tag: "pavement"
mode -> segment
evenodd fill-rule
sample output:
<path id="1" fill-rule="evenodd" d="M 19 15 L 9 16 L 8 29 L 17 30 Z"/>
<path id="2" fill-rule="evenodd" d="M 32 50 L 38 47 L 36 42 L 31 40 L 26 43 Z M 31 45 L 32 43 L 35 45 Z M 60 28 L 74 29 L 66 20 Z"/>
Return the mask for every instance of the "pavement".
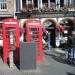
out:
<path id="1" fill-rule="evenodd" d="M 0 57 L 0 75 L 75 75 L 75 64 L 71 63 L 68 63 L 66 60 L 65 55 L 65 51 L 58 48 L 53 48 L 50 50 L 45 50 L 43 54 L 44 58 L 41 64 L 40 62 L 38 63 L 37 64 L 37 69 L 35 70 L 24 70 L 22 71 L 18 69 L 14 64 L 14 67 L 13 68 L 9 68 L 9 66 L 7 64 L 3 63 L 2 59 Z"/>

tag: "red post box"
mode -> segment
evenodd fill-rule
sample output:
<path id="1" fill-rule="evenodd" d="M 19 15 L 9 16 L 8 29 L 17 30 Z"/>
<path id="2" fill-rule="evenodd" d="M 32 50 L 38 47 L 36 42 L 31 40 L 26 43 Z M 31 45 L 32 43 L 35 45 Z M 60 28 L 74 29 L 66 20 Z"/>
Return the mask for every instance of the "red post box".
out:
<path id="1" fill-rule="evenodd" d="M 14 57 L 13 55 L 14 61 L 18 61 L 19 59 L 19 52 L 20 38 L 20 34 L 19 21 L 15 19 L 11 18 L 3 20 L 3 25 L 2 23 L 3 28 L 2 26 L 3 34 L 3 60 L 6 64 L 9 58 L 9 52 L 12 51 L 14 52 Z"/>
<path id="2" fill-rule="evenodd" d="M 27 20 L 26 23 L 26 41 L 30 42 L 31 41 L 35 41 L 37 44 L 37 49 L 36 53 L 37 51 L 36 60 L 38 61 L 42 61 L 43 57 L 43 56 L 42 52 L 43 54 L 42 49 L 42 29 L 41 22 L 38 20 Z"/>

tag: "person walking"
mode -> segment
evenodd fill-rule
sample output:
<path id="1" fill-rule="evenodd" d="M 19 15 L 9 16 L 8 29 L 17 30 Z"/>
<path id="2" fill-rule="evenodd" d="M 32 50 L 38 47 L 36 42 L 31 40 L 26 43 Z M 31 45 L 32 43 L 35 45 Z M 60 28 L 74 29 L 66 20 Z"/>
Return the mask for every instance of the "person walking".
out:
<path id="1" fill-rule="evenodd" d="M 71 53 L 73 62 L 75 62 L 75 31 L 72 31 L 72 37 L 71 35 L 72 43 L 72 49 Z"/>
<path id="2" fill-rule="evenodd" d="M 75 31 L 72 31 L 71 37 L 70 35 L 68 38 L 68 44 L 67 42 L 68 48 L 68 60 L 74 62 L 75 62 Z"/>
<path id="3" fill-rule="evenodd" d="M 51 41 L 50 36 L 50 32 L 48 32 L 48 47 L 49 51 L 51 47 L 50 43 Z"/>

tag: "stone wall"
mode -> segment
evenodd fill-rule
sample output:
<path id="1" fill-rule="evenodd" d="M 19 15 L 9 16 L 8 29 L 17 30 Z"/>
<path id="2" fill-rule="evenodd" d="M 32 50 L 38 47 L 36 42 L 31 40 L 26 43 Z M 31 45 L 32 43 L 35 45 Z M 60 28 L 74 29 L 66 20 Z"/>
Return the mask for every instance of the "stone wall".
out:
<path id="1" fill-rule="evenodd" d="M 10 16 L 13 17 L 14 16 L 14 12 L 16 9 L 15 8 L 15 4 L 14 6 L 15 2 L 14 1 L 16 0 L 6 0 L 6 3 L 7 9 L 0 9 L 0 17 L 6 17 Z"/>

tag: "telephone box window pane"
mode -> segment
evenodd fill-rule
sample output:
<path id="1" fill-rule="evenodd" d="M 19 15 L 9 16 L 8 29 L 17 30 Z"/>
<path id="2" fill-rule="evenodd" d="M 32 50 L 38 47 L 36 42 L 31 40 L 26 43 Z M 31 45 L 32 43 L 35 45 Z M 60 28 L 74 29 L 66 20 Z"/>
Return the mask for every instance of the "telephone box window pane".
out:
<path id="1" fill-rule="evenodd" d="M 37 31 L 37 28 L 31 28 L 31 31 Z"/>

